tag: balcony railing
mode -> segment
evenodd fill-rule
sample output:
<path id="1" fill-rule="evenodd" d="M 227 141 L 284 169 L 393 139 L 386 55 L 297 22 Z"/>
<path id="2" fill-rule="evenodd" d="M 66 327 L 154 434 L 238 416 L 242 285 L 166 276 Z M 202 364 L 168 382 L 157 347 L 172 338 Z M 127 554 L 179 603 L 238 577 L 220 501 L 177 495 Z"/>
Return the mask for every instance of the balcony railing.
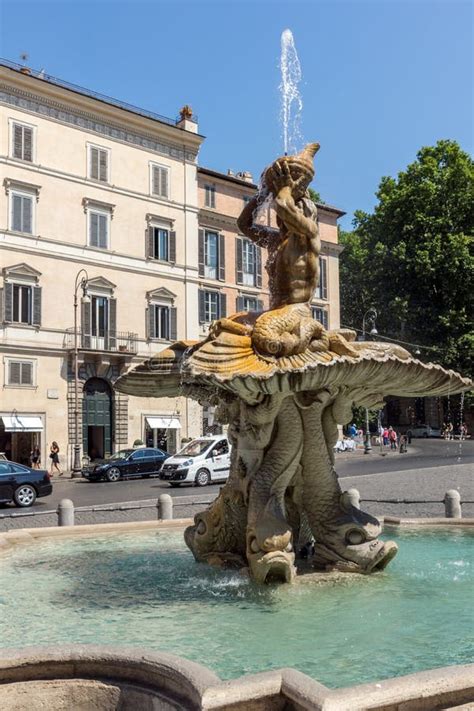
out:
<path id="1" fill-rule="evenodd" d="M 101 336 L 94 335 L 82 329 L 77 329 L 77 336 L 78 348 L 81 350 L 100 351 L 129 354 L 136 354 L 138 347 L 138 334 L 131 332 L 111 331 L 107 331 Z M 66 329 L 65 336 L 65 348 L 69 350 L 73 349 L 75 345 L 74 340 L 74 327 Z"/>

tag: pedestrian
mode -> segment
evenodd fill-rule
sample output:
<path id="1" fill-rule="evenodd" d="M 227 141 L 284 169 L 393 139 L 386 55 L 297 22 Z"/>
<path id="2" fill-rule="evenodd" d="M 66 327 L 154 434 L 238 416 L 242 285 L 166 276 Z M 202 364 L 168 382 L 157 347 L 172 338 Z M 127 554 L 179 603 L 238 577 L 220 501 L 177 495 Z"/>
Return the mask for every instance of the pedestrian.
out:
<path id="1" fill-rule="evenodd" d="M 462 440 L 466 440 L 467 436 L 467 426 L 465 422 L 464 421 L 461 425 L 460 430 L 460 439 Z"/>
<path id="2" fill-rule="evenodd" d="M 449 422 L 446 427 L 446 438 L 448 441 L 453 439 L 453 426 L 452 422 Z"/>
<path id="3" fill-rule="evenodd" d="M 390 444 L 390 449 L 392 450 L 396 450 L 397 448 L 397 434 L 395 430 L 390 426 L 388 431 Z"/>
<path id="4" fill-rule="evenodd" d="M 39 469 L 40 467 L 41 461 L 41 454 L 38 445 L 35 445 L 32 450 L 30 454 L 31 466 L 35 469 Z"/>
<path id="5" fill-rule="evenodd" d="M 383 439 L 383 445 L 386 446 L 389 444 L 389 431 L 387 427 L 384 427 L 382 435 Z"/>
<path id="6" fill-rule="evenodd" d="M 54 468 L 58 472 L 61 477 L 63 474 L 59 467 L 59 453 L 60 449 L 56 441 L 53 441 L 50 448 L 50 452 L 49 456 L 51 460 L 50 476 L 54 476 L 53 475 Z"/>
<path id="7" fill-rule="evenodd" d="M 407 451 L 407 446 L 408 440 L 407 435 L 403 434 L 401 434 L 399 440 L 399 450 L 400 454 L 408 452 Z"/>

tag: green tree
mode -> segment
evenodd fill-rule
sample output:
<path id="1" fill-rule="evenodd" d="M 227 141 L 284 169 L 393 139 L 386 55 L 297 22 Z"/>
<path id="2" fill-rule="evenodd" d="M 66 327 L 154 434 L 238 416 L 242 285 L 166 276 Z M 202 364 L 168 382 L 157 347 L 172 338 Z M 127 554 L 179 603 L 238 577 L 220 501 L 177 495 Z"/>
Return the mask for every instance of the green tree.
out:
<path id="1" fill-rule="evenodd" d="M 324 203 L 321 198 L 320 193 L 313 189 L 314 188 L 310 188 L 308 189 L 310 196 L 311 200 L 316 204 L 324 204 Z"/>
<path id="2" fill-rule="evenodd" d="M 372 214 L 359 211 L 355 213 L 354 231 L 340 233 L 340 240 L 345 246 L 340 262 L 341 298 L 341 320 L 344 325 L 360 329 L 364 313 L 372 306 L 378 311 L 377 326 L 379 332 L 391 337 L 420 345 L 423 357 L 461 371 L 465 375 L 472 373 L 474 292 L 473 275 L 474 269 L 473 240 L 474 210 L 474 163 L 455 141 L 442 140 L 432 147 L 423 147 L 417 155 L 417 159 L 395 178 L 382 177 L 377 194 L 378 202 Z"/>

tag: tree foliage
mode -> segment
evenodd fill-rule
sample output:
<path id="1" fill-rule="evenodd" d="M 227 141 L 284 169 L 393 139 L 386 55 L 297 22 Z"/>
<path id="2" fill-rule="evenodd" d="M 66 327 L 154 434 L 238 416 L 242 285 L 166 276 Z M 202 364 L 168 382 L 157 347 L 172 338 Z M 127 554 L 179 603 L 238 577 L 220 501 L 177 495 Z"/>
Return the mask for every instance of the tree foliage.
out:
<path id="1" fill-rule="evenodd" d="M 377 328 L 381 334 L 420 345 L 423 358 L 459 370 L 465 375 L 472 374 L 474 285 L 473 225 L 474 221 L 474 163 L 455 141 L 442 140 L 432 147 L 423 147 L 417 155 L 417 159 L 395 178 L 382 177 L 377 194 L 378 202 L 372 214 L 356 211 L 353 232 L 341 232 L 340 240 L 345 246 L 340 262 L 341 298 L 341 320 L 344 325 L 361 329 L 364 313 L 373 306 L 378 311 Z"/>

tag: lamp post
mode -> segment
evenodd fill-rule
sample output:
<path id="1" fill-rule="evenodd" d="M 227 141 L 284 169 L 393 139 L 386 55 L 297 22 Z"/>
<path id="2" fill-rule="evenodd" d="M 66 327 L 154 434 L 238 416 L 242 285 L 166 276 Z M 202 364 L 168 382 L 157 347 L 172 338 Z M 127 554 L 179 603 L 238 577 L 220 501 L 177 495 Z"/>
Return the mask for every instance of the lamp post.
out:
<path id="1" fill-rule="evenodd" d="M 91 302 L 87 294 L 88 276 L 86 269 L 82 269 L 76 274 L 74 293 L 74 428 L 75 432 L 74 455 L 73 469 L 72 474 L 73 478 L 81 476 L 81 464 L 80 453 L 81 447 L 79 441 L 79 403 L 78 388 L 79 384 L 78 371 L 78 333 L 77 320 L 78 292 L 79 286 L 82 290 L 81 304 L 85 304 Z"/>
<path id="2" fill-rule="evenodd" d="M 369 332 L 369 335 L 377 335 L 378 333 L 375 323 L 378 314 L 375 308 L 370 308 L 363 314 L 361 342 L 366 340 L 366 332 L 368 325 L 372 326 Z M 365 424 L 364 454 L 368 454 L 372 451 L 369 424 L 369 412 L 368 408 L 365 408 L 366 423 Z"/>

